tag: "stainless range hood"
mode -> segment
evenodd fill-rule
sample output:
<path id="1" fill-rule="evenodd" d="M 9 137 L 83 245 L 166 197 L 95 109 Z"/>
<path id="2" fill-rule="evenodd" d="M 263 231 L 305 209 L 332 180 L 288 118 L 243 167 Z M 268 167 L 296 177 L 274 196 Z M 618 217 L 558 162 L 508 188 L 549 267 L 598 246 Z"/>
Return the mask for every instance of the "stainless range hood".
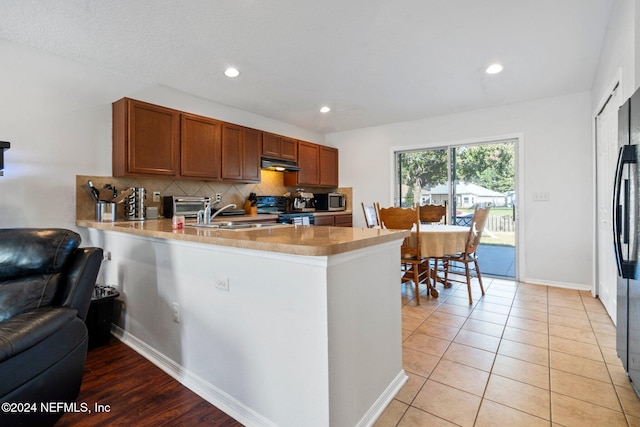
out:
<path id="1" fill-rule="evenodd" d="M 299 171 L 300 169 L 295 161 L 284 160 L 262 157 L 261 161 L 261 165 L 262 169 L 284 172 L 285 171 Z"/>

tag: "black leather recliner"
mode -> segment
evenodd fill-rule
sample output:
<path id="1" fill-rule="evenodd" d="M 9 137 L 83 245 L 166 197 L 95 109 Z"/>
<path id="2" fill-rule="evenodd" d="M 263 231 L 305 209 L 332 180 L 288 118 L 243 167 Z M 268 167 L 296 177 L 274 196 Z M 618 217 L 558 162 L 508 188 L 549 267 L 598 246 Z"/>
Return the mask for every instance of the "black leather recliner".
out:
<path id="1" fill-rule="evenodd" d="M 73 231 L 61 229 L 23 229 L 0 229 L 0 404 L 4 403 L 0 412 L 0 425 L 52 425 L 73 406 L 44 406 L 52 402 L 68 402 L 73 405 L 79 393 L 87 350 L 88 334 L 84 321 L 91 301 L 91 296 L 102 260 L 102 248 L 79 248 L 81 236 Z"/>

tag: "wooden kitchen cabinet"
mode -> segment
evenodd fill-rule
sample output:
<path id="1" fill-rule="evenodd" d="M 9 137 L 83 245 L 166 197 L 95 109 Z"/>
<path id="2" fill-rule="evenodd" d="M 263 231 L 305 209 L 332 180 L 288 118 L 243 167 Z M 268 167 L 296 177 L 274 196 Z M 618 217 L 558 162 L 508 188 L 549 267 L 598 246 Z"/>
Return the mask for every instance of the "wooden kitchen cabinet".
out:
<path id="1" fill-rule="evenodd" d="M 353 222 L 352 221 L 352 214 L 336 214 L 334 217 L 334 222 L 335 226 L 340 227 L 352 227 Z"/>
<path id="2" fill-rule="evenodd" d="M 298 157 L 297 161 L 300 171 L 296 172 L 297 178 L 297 182 L 295 185 L 319 185 L 319 145 L 303 141 L 298 141 Z"/>
<path id="3" fill-rule="evenodd" d="M 254 129 L 243 127 L 242 131 L 243 135 L 243 162 L 242 181 L 260 182 L 261 178 L 261 152 L 263 133 L 264 132 Z"/>
<path id="4" fill-rule="evenodd" d="M 244 182 L 261 182 L 261 156 L 297 161 L 300 171 L 285 173 L 284 184 L 290 186 L 338 187 L 338 153 L 337 149 L 241 126 L 127 98 L 113 102 L 113 177 L 167 177 Z"/>
<path id="5" fill-rule="evenodd" d="M 252 129 L 228 123 L 223 123 L 222 128 L 221 146 L 222 168 L 222 179 L 229 180 L 247 182 L 259 182 L 261 177 L 260 172 L 260 158 L 262 139 L 262 132 Z"/>
<path id="6" fill-rule="evenodd" d="M 314 218 L 314 225 L 317 226 L 334 226 L 335 223 L 333 215 L 315 215 Z"/>
<path id="7" fill-rule="evenodd" d="M 297 164 L 301 171 L 285 173 L 284 182 L 285 186 L 296 186 L 307 185 L 317 187 L 338 187 L 338 150 L 334 148 L 303 141 L 298 141 L 298 153 Z"/>
<path id="8" fill-rule="evenodd" d="M 315 214 L 314 217 L 314 226 L 325 226 L 348 227 L 352 227 L 352 214 L 341 214 L 329 215 L 327 214 L 319 215 Z"/>
<path id="9" fill-rule="evenodd" d="M 113 121 L 112 172 L 114 177 L 129 176 L 178 176 L 179 172 L 180 152 L 180 112 L 178 111 L 126 98 L 113 103 Z"/>
<path id="10" fill-rule="evenodd" d="M 221 142 L 222 122 L 204 117 L 188 114 L 181 114 L 180 176 L 216 180 L 221 179 Z"/>
<path id="11" fill-rule="evenodd" d="M 265 132 L 264 131 L 262 149 L 262 155 L 266 157 L 297 161 L 297 140 L 290 138 Z"/>
<path id="12" fill-rule="evenodd" d="M 338 150 L 334 148 L 325 146 L 320 146 L 319 153 L 320 158 L 319 165 L 319 185 L 329 187 L 338 187 Z"/>

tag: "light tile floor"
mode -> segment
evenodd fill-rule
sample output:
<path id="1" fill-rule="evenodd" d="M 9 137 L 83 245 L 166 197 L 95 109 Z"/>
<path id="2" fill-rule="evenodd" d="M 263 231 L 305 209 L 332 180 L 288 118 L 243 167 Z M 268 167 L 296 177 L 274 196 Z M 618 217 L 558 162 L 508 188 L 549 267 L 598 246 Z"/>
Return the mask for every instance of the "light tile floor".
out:
<path id="1" fill-rule="evenodd" d="M 377 421 L 375 427 L 442 426 L 640 426 L 640 402 L 631 385 L 616 354 L 615 327 L 600 301 L 586 292 L 520 283 L 508 280 L 484 278 L 486 294 L 483 298 L 476 280 L 472 282 L 474 304 L 470 307 L 465 283 L 445 290 L 439 285 L 440 296 L 436 299 L 427 297 L 422 289 L 421 306 L 416 306 L 413 297 L 413 285 L 403 286 L 403 365 L 409 380 Z"/>

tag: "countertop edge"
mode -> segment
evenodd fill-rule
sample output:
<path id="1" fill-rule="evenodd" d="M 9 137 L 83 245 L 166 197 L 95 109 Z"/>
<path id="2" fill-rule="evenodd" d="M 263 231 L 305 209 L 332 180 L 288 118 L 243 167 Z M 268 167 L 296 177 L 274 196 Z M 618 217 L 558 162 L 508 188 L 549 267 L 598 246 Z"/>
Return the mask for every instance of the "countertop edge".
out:
<path id="1" fill-rule="evenodd" d="M 147 220 L 147 224 L 162 221 L 163 229 L 156 224 L 156 229 L 143 229 L 144 221 L 129 221 L 99 222 L 88 220 L 77 220 L 75 226 L 169 240 L 175 240 L 231 247 L 252 250 L 259 250 L 305 256 L 327 256 L 348 252 L 402 239 L 410 235 L 410 231 L 360 229 L 356 229 L 362 236 L 349 240 L 337 242 L 266 242 L 245 238 L 236 231 L 215 231 L 215 235 L 198 235 L 195 229 L 171 230 L 170 226 L 171 220 L 161 219 L 157 220 Z M 290 228 L 300 227 L 303 232 L 305 227 L 311 230 L 315 228 L 335 229 L 339 233 L 347 232 L 343 227 L 336 227 L 294 226 Z M 278 233 L 286 233 L 286 227 L 282 227 Z M 245 233 L 251 233 L 256 231 L 249 231 Z"/>

